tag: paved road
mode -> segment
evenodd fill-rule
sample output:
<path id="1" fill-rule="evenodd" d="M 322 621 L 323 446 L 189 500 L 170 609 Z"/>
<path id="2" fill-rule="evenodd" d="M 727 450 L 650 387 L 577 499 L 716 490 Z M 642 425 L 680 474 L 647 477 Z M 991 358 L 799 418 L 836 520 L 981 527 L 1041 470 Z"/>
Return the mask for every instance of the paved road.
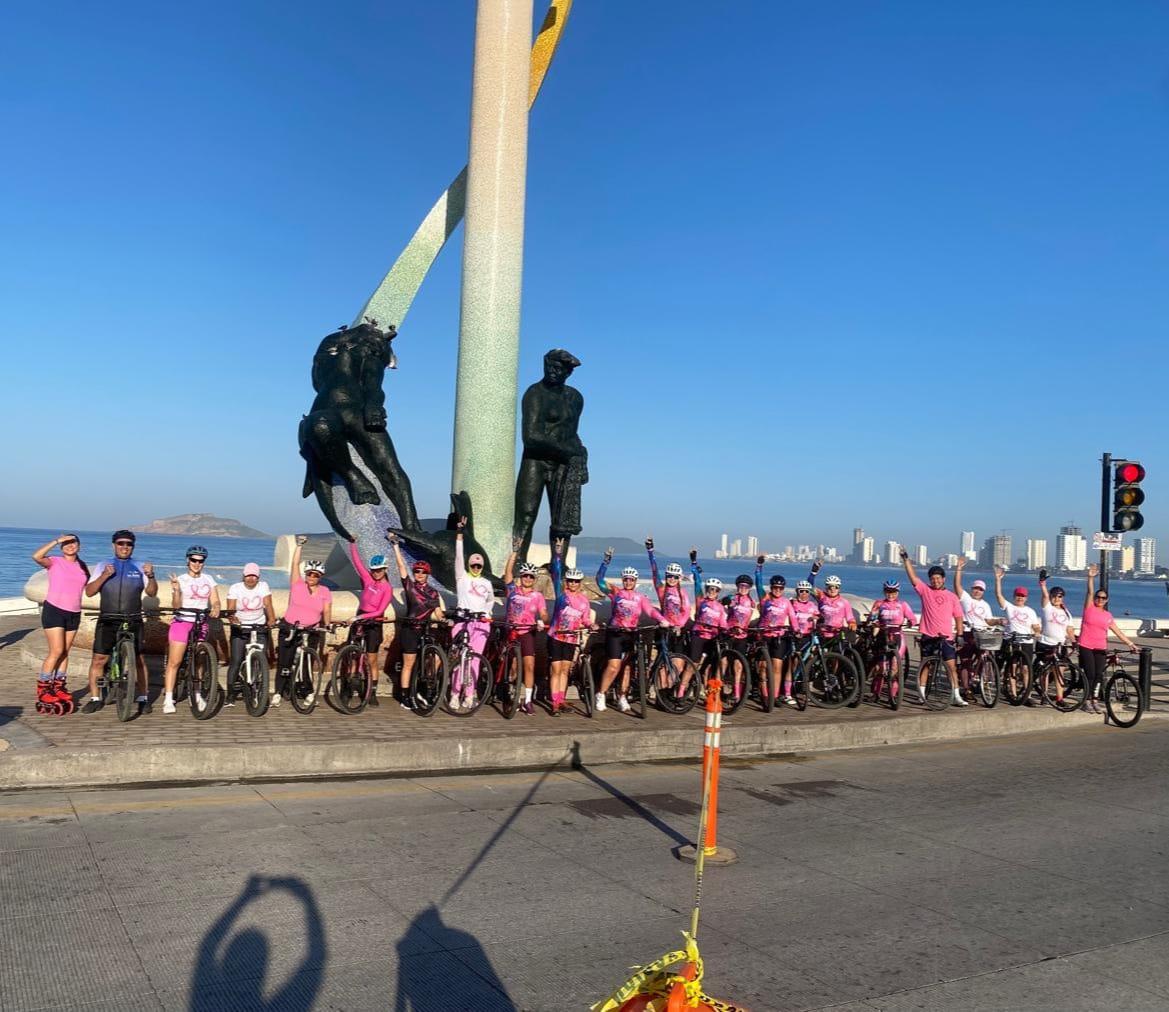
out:
<path id="1" fill-rule="evenodd" d="M 586 1007 L 621 981 L 626 967 L 675 947 L 692 903 L 692 870 L 670 854 L 696 831 L 696 767 L 643 764 L 553 773 L 127 791 L 9 794 L 0 803 L 0 1008 L 227 1009 L 561 1010 Z M 700 933 L 709 992 L 753 1009 L 1169 1008 L 1169 726 L 1156 720 L 1128 732 L 1096 726 L 1044 735 L 729 764 L 724 768 L 720 841 L 739 850 L 740 863 L 707 874 Z"/>

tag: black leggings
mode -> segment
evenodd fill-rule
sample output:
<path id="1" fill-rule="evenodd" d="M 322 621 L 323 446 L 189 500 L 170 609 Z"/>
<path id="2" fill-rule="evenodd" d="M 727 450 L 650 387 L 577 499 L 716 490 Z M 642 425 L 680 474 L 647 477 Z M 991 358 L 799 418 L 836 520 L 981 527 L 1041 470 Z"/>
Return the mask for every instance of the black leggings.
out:
<path id="1" fill-rule="evenodd" d="M 1079 651 L 1079 662 L 1085 676 L 1089 699 L 1095 699 L 1105 672 L 1106 651 L 1102 649 L 1090 649 L 1080 646 Z"/>
<path id="2" fill-rule="evenodd" d="M 300 638 L 300 631 L 293 626 L 280 620 L 277 647 L 278 658 L 276 684 L 276 691 L 287 698 L 289 693 L 290 670 Z M 309 635 L 309 647 L 314 651 L 320 650 L 321 633 L 314 633 Z"/>
<path id="3" fill-rule="evenodd" d="M 232 626 L 230 640 L 230 662 L 227 675 L 227 685 L 230 690 L 242 667 L 247 647 L 251 637 L 251 631 L 247 627 L 239 626 Z M 270 651 L 271 645 L 270 633 L 265 630 L 258 635 L 258 642 L 265 648 L 266 654 Z"/>

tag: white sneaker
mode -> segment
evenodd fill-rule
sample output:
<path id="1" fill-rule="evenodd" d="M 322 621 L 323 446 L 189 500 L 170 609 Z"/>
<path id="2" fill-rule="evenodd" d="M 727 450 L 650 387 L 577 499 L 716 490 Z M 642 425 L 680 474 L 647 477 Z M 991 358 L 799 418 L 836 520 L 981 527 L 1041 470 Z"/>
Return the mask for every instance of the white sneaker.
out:
<path id="1" fill-rule="evenodd" d="M 606 704 L 605 695 L 599 692 L 595 696 L 594 707 L 595 711 L 600 712 L 607 710 Z"/>
<path id="2" fill-rule="evenodd" d="M 796 700 L 790 696 L 784 696 L 783 699 L 783 703 L 788 706 L 795 707 L 798 705 Z"/>
<path id="3" fill-rule="evenodd" d="M 283 696 L 278 692 L 272 695 L 270 702 L 270 707 L 277 707 L 281 704 Z"/>
<path id="4" fill-rule="evenodd" d="M 195 692 L 195 699 L 196 709 L 201 710 L 205 709 L 205 702 L 200 692 Z"/>
<path id="5" fill-rule="evenodd" d="M 308 705 L 312 705 L 315 699 L 315 693 L 308 693 L 305 698 L 305 703 Z"/>
<path id="6" fill-rule="evenodd" d="M 465 694 L 462 698 L 462 709 L 473 709 L 475 700 L 473 694 Z"/>
<path id="7" fill-rule="evenodd" d="M 624 695 L 618 697 L 618 707 L 621 712 L 630 712 L 631 706 Z"/>
<path id="8" fill-rule="evenodd" d="M 925 704 L 926 700 L 926 695 L 924 687 L 919 685 L 917 688 L 918 697 L 921 704 Z"/>
<path id="9" fill-rule="evenodd" d="M 964 707 L 969 705 L 961 696 L 959 693 L 955 692 L 952 696 L 951 701 L 951 706 Z"/>
<path id="10" fill-rule="evenodd" d="M 163 705 L 162 710 L 163 714 L 174 714 L 176 711 L 176 707 L 172 699 L 165 699 Z"/>

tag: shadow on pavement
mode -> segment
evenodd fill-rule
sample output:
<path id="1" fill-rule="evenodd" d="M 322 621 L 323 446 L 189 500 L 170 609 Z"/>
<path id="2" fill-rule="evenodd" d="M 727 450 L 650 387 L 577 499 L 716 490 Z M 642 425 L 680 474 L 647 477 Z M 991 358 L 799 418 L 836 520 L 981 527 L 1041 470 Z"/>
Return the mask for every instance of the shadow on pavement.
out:
<path id="1" fill-rule="evenodd" d="M 0 649 L 4 649 L 17 643 L 28 635 L 33 630 L 27 629 L 22 629 L 12 630 L 0 636 Z"/>
<path id="2" fill-rule="evenodd" d="M 193 1012 L 211 1012 L 226 1006 L 277 1012 L 305 1012 L 313 1006 L 321 985 L 327 954 L 323 922 L 311 889 L 301 879 L 293 877 L 271 878 L 252 874 L 240 895 L 203 937 L 192 979 L 189 1009 Z M 250 904 L 261 897 L 281 890 L 290 894 L 299 901 L 304 911 L 307 951 L 300 965 L 291 973 L 278 991 L 266 998 L 263 993 L 270 955 L 268 935 L 252 925 L 228 937 L 236 921 Z"/>
<path id="3" fill-rule="evenodd" d="M 19 706 L 10 706 L 6 707 L 0 707 L 0 728 L 8 723 L 19 719 L 24 712 L 24 708 Z"/>

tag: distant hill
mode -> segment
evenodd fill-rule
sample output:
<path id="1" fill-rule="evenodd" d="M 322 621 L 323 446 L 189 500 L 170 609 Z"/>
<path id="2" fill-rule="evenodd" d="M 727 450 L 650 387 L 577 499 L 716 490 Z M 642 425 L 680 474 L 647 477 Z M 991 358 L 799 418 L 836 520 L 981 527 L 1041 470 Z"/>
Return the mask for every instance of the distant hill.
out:
<path id="1" fill-rule="evenodd" d="M 271 535 L 245 525 L 234 519 L 217 517 L 211 514 L 192 513 L 154 520 L 148 523 L 130 527 L 133 531 L 141 533 L 172 535 L 195 535 L 211 537 L 231 537 L 269 539 Z"/>
<path id="2" fill-rule="evenodd" d="M 613 547 L 616 554 L 623 555 L 641 553 L 645 551 L 644 543 L 623 537 L 606 538 L 590 537 L 574 537 L 571 543 L 579 552 L 594 553 L 603 553 L 607 547 Z"/>

